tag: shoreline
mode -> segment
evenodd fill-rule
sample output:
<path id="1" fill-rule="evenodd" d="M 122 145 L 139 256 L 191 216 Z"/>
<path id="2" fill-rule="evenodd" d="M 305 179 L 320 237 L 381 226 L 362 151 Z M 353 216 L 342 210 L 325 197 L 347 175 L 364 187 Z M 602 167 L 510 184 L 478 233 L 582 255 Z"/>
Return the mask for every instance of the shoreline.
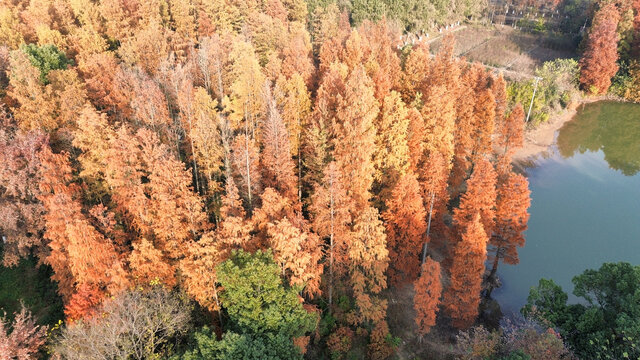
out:
<path id="1" fill-rule="evenodd" d="M 607 100 L 620 101 L 619 99 L 608 96 L 597 96 L 593 97 L 584 97 L 570 104 L 567 108 L 556 114 L 548 121 L 535 128 L 525 130 L 523 146 L 514 155 L 512 159 L 512 165 L 521 172 L 525 172 L 526 169 L 535 166 L 535 161 L 542 156 L 543 158 L 555 143 L 557 131 L 561 129 L 564 124 L 573 119 L 580 107 L 586 104 Z"/>

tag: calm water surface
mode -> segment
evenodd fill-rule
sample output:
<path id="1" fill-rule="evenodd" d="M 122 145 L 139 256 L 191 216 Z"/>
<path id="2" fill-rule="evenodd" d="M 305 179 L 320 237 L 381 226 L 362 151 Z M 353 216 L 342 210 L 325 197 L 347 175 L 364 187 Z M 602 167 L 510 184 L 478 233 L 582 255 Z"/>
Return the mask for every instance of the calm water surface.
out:
<path id="1" fill-rule="evenodd" d="M 520 250 L 520 264 L 515 266 L 502 265 L 498 272 L 504 285 L 494 292 L 494 297 L 500 303 L 505 314 L 516 312 L 525 304 L 530 287 L 538 284 L 539 278 L 553 278 L 568 294 L 573 290 L 572 277 L 589 268 L 599 268 L 603 262 L 626 261 L 640 265 L 640 105 L 599 102 L 583 106 L 574 119 L 566 124 L 557 134 L 557 145 L 549 157 L 539 160 L 536 167 L 528 171 L 532 199 L 530 211 L 529 229 L 526 233 L 526 246 Z M 576 299 L 570 294 L 570 301 Z"/>

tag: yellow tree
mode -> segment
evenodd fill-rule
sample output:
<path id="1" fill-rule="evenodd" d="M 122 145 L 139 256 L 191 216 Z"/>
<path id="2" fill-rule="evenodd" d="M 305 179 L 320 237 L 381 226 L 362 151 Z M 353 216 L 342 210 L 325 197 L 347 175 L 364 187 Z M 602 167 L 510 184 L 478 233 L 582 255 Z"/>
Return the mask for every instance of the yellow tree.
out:
<path id="1" fill-rule="evenodd" d="M 225 260 L 219 248 L 220 246 L 216 234 L 212 233 L 206 233 L 196 242 L 189 243 L 187 256 L 180 263 L 180 267 L 181 273 L 184 279 L 184 285 L 187 292 L 190 295 L 202 306 L 213 312 L 219 312 L 221 308 L 219 296 L 219 285 L 217 280 L 216 267 L 218 264 Z"/>
<path id="2" fill-rule="evenodd" d="M 379 293 L 387 287 L 386 272 L 389 261 L 383 222 L 379 219 L 378 211 L 374 208 L 369 206 L 361 210 L 361 215 L 355 219 L 353 229 L 353 239 L 348 245 L 348 250 L 350 265 L 350 281 L 357 310 L 350 316 L 350 322 L 354 324 L 371 323 L 378 323 L 384 321 L 386 314 L 387 302 Z"/>
<path id="3" fill-rule="evenodd" d="M 390 192 L 391 192 L 399 178 L 405 174 L 409 166 L 409 150 L 407 138 L 407 133 L 409 122 L 408 113 L 399 93 L 392 91 L 384 100 L 382 108 L 377 125 L 376 146 L 374 156 L 374 160 L 376 171 L 375 178 L 381 188 L 381 192 L 380 196 L 381 200 L 386 201 Z"/>
<path id="4" fill-rule="evenodd" d="M 285 217 L 283 219 L 267 224 L 270 246 L 274 252 L 274 259 L 279 265 L 281 269 L 283 277 L 287 278 L 291 286 L 298 286 L 303 289 L 304 293 L 310 296 L 316 295 L 320 293 L 320 283 L 323 267 L 320 262 L 322 255 L 322 248 L 319 237 L 313 233 L 305 231 L 294 225 Z"/>
<path id="5" fill-rule="evenodd" d="M 218 180 L 221 174 L 225 152 L 222 141 L 222 135 L 220 130 L 222 126 L 222 121 L 216 109 L 217 101 L 212 99 L 204 88 L 199 87 L 195 90 L 194 99 L 194 119 L 190 134 L 194 147 L 194 155 L 201 167 L 208 181 L 208 191 L 211 193 L 219 191 Z"/>
<path id="6" fill-rule="evenodd" d="M 271 95 L 270 87 L 265 86 L 265 95 L 267 98 L 267 115 L 262 126 L 262 138 L 263 148 L 261 156 L 262 171 L 262 178 L 265 187 L 272 187 L 277 190 L 284 196 L 293 201 L 298 200 L 298 194 L 297 187 L 298 181 L 295 171 L 295 165 L 291 156 L 291 148 L 287 128 L 279 111 L 275 100 Z"/>
<path id="7" fill-rule="evenodd" d="M 296 73 L 291 78 L 287 79 L 281 77 L 276 84 L 274 94 L 277 103 L 280 109 L 282 117 L 286 125 L 289 136 L 289 140 L 292 156 L 297 156 L 298 184 L 298 197 L 300 201 L 302 197 L 302 179 L 303 157 L 303 128 L 309 125 L 309 119 L 311 115 L 311 101 L 310 94 L 301 75 Z"/>
<path id="8" fill-rule="evenodd" d="M 265 78 L 261 71 L 259 63 L 252 45 L 248 42 L 239 39 L 234 42 L 229 57 L 231 64 L 229 78 L 234 79 L 230 86 L 230 101 L 228 106 L 231 113 L 230 118 L 233 129 L 243 128 L 245 132 L 255 138 L 259 119 L 265 114 L 266 107 L 262 92 L 264 88 Z"/>

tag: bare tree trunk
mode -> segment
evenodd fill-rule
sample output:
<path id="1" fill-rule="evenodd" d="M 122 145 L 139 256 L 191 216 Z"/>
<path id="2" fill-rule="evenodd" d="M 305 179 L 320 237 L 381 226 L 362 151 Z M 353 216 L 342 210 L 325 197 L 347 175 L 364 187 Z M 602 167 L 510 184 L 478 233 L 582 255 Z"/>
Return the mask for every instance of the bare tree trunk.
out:
<path id="1" fill-rule="evenodd" d="M 330 195 L 330 245 L 329 278 L 329 312 L 331 315 L 332 308 L 333 286 L 333 274 L 334 252 L 334 210 L 333 187 L 333 179 L 331 179 L 329 185 L 331 190 Z"/>
<path id="2" fill-rule="evenodd" d="M 430 234 L 430 230 L 432 218 L 433 204 L 434 206 L 435 196 L 435 192 L 431 193 L 430 207 L 428 217 L 428 222 L 426 235 L 426 239 L 423 245 L 422 257 L 422 261 L 421 263 L 423 266 L 426 260 L 427 250 L 427 246 Z"/>

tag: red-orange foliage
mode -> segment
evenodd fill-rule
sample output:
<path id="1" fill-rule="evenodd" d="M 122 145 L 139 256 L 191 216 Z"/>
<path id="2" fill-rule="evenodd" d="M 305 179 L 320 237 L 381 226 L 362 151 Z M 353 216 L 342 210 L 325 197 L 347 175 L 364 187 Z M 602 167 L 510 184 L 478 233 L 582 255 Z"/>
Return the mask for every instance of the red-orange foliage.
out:
<path id="1" fill-rule="evenodd" d="M 71 169 L 66 154 L 54 154 L 49 150 L 45 150 L 41 156 L 42 165 L 41 178 L 39 185 L 42 193 L 40 197 L 46 211 L 45 219 L 46 229 L 45 236 L 49 241 L 50 252 L 43 260 L 54 269 L 53 278 L 58 281 L 60 294 L 68 300 L 74 291 L 74 284 L 92 284 L 97 287 L 106 287 L 109 292 L 113 294 L 122 289 L 127 284 L 120 274 L 123 270 L 119 257 L 112 243 L 101 234 L 91 225 L 82 212 L 81 204 L 78 200 L 79 193 L 76 185 L 71 182 Z"/>
<path id="2" fill-rule="evenodd" d="M 476 164 L 473 172 L 470 178 L 467 182 L 467 190 L 461 197 L 459 207 L 454 210 L 453 219 L 461 234 L 471 221 L 472 222 L 476 214 L 480 216 L 480 220 L 486 233 L 490 234 L 494 226 L 496 196 L 496 188 L 497 176 L 492 164 L 486 159 L 482 158 Z"/>
<path id="3" fill-rule="evenodd" d="M 163 252 L 155 247 L 153 243 L 143 238 L 133 244 L 133 250 L 130 254 L 128 259 L 132 277 L 137 285 L 147 286 L 154 281 L 158 281 L 163 284 L 171 287 L 175 285 L 177 281 L 175 277 L 176 270 L 167 257 Z"/>
<path id="4" fill-rule="evenodd" d="M 408 111 L 407 116 L 409 120 L 407 135 L 407 143 L 409 151 L 409 168 L 416 174 L 423 161 L 423 156 L 425 149 L 425 125 L 422 116 L 418 110 L 412 107 Z"/>
<path id="5" fill-rule="evenodd" d="M 387 204 L 388 208 L 383 215 L 385 221 L 390 264 L 388 275 L 392 284 L 397 285 L 413 281 L 419 276 L 420 256 L 425 237 L 426 227 L 426 213 L 421 194 L 421 190 L 415 175 L 411 172 L 407 172 L 399 181 L 393 191 L 391 199 Z"/>
<path id="6" fill-rule="evenodd" d="M 37 132 L 24 133 L 17 131 L 15 125 L 10 122 L 10 118 L 0 108 L 0 228 L 5 238 L 3 245 L 3 265 L 8 266 L 17 265 L 20 258 L 28 255 L 32 248 L 36 254 L 41 254 L 44 245 L 40 235 L 43 230 L 44 225 L 42 218 L 44 210 L 37 198 L 39 191 L 37 183 L 32 180 L 37 178 L 40 166 L 40 153 L 47 145 L 47 137 Z"/>
<path id="7" fill-rule="evenodd" d="M 349 327 L 343 326 L 338 328 L 328 337 L 327 342 L 327 346 L 333 354 L 336 354 L 340 359 L 344 355 L 348 353 L 351 348 L 355 333 Z"/>
<path id="8" fill-rule="evenodd" d="M 521 104 L 518 103 L 504 120 L 499 129 L 498 145 L 504 149 L 502 154 L 498 154 L 498 160 L 496 166 L 497 171 L 500 177 L 501 177 L 509 172 L 511 168 L 511 159 L 516 150 L 522 147 L 524 139 L 524 110 Z"/>
<path id="9" fill-rule="evenodd" d="M 487 88 L 479 91 L 476 95 L 476 101 L 473 116 L 473 131 L 472 136 L 474 140 L 474 143 L 472 156 L 475 162 L 479 156 L 486 156 L 492 153 L 493 150 L 492 145 L 492 137 L 494 133 L 496 114 L 496 104 L 495 97 L 491 89 Z"/>
<path id="10" fill-rule="evenodd" d="M 527 228 L 527 224 L 529 216 L 528 211 L 530 203 L 530 193 L 527 179 L 522 175 L 513 173 L 509 173 L 507 179 L 500 184 L 498 188 L 498 197 L 496 205 L 496 223 L 494 234 L 491 238 L 490 243 L 493 255 L 493 267 L 492 274 L 495 270 L 500 260 L 508 264 L 516 264 L 519 262 L 517 248 L 524 246 L 525 240 L 523 233 Z"/>
<path id="11" fill-rule="evenodd" d="M 378 113 L 378 104 L 375 98 L 371 81 L 366 74 L 362 66 L 358 66 L 348 77 L 345 88 L 344 97 L 339 97 L 336 115 L 337 123 L 332 131 L 336 137 L 334 143 L 334 155 L 338 167 L 342 172 L 347 195 L 354 201 L 354 210 L 358 211 L 366 208 L 371 195 L 370 191 L 373 180 L 374 169 L 372 156 L 375 150 L 375 139 L 376 131 L 373 121 Z"/>
<path id="12" fill-rule="evenodd" d="M 478 74 L 484 71 L 480 65 L 472 65 L 463 71 L 460 78 L 460 85 L 458 93 L 458 98 L 456 102 L 455 143 L 454 159 L 450 182 L 452 189 L 457 192 L 467 176 L 474 144 L 473 131 L 474 133 L 474 108 L 476 100 L 476 85 L 478 81 Z"/>
<path id="13" fill-rule="evenodd" d="M 618 70 L 617 59 L 618 61 L 618 54 L 617 50 L 619 38 L 617 28 L 620 16 L 615 3 L 609 3 L 598 10 L 594 16 L 593 23 L 588 35 L 586 49 L 580 61 L 581 72 L 580 77 L 580 82 L 585 90 L 597 94 L 606 93 L 611 84 L 611 78 L 615 75 Z"/>
<path id="14" fill-rule="evenodd" d="M 174 260 L 182 257 L 187 242 L 204 228 L 206 218 L 202 208 L 202 199 L 191 190 L 191 176 L 182 163 L 174 158 L 165 145 L 161 144 L 157 136 L 148 129 L 140 129 L 133 135 L 126 127 L 122 127 L 110 141 L 110 147 L 107 153 L 105 177 L 112 191 L 112 198 L 118 211 L 122 213 L 130 226 L 137 231 L 138 235 L 148 240 L 167 257 Z"/>
<path id="15" fill-rule="evenodd" d="M 488 238 L 480 220 L 480 216 L 477 212 L 463 230 L 461 239 L 455 247 L 452 258 L 453 264 L 450 270 L 450 284 L 444 294 L 443 303 L 444 308 L 451 319 L 453 326 L 459 329 L 465 329 L 473 324 L 478 314 L 478 307 L 480 303 L 480 295 L 485 268 L 484 263 L 486 259 L 486 249 Z"/>
<path id="16" fill-rule="evenodd" d="M 427 334 L 436 323 L 436 316 L 440 303 L 440 299 L 442 294 L 441 271 L 440 263 L 428 258 L 422 266 L 420 276 L 415 280 L 414 285 L 415 294 L 413 302 L 416 313 L 415 321 L 420 334 Z"/>
<path id="17" fill-rule="evenodd" d="M 226 192 L 222 199 L 222 205 L 220 209 L 221 220 L 215 232 L 217 238 L 221 243 L 218 249 L 221 253 L 221 258 L 226 258 L 230 253 L 232 249 L 247 249 L 250 238 L 249 233 L 252 227 L 245 220 L 245 212 L 239 195 L 238 190 L 232 177 L 229 177 L 225 186 Z"/>
<path id="18" fill-rule="evenodd" d="M 350 229 L 351 217 L 348 207 L 348 201 L 341 174 L 333 161 L 325 168 L 323 182 L 317 185 L 311 199 L 310 210 L 312 214 L 312 229 L 321 237 L 329 240 L 329 245 L 327 252 L 328 259 L 327 264 L 329 276 L 328 286 L 328 292 L 329 305 L 332 305 L 334 282 L 335 278 L 341 279 L 346 276 L 348 260 L 347 245 L 350 241 Z"/>
<path id="19" fill-rule="evenodd" d="M 431 64 L 431 55 L 427 45 L 421 43 L 414 47 L 404 62 L 404 70 L 401 79 L 401 84 L 403 99 L 408 104 L 412 103 L 415 98 L 417 93 L 421 91 L 424 86 L 426 81 L 429 77 Z"/>
<path id="20" fill-rule="evenodd" d="M 504 154 L 513 154 L 518 148 L 522 147 L 524 139 L 524 121 L 525 115 L 523 106 L 518 103 L 513 109 L 509 115 L 504 121 L 499 130 L 500 135 L 498 145 L 504 148 Z"/>
<path id="21" fill-rule="evenodd" d="M 69 301 L 64 308 L 64 312 L 69 322 L 71 322 L 92 317 L 95 315 L 96 307 L 101 303 L 105 296 L 103 292 L 93 286 L 84 283 L 79 285 L 77 290 L 71 297 Z"/>
<path id="22" fill-rule="evenodd" d="M 376 323 L 371 331 L 368 347 L 368 359 L 381 360 L 387 359 L 394 353 L 394 349 L 388 340 L 390 333 L 387 321 L 383 320 Z"/>
<path id="23" fill-rule="evenodd" d="M 359 28 L 365 47 L 364 53 L 367 73 L 374 83 L 376 99 L 380 102 L 389 95 L 390 91 L 398 85 L 401 73 L 400 60 L 393 46 L 397 43 L 398 33 L 394 32 L 388 25 L 387 21 L 384 19 L 376 23 L 366 21 L 361 24 Z"/>

